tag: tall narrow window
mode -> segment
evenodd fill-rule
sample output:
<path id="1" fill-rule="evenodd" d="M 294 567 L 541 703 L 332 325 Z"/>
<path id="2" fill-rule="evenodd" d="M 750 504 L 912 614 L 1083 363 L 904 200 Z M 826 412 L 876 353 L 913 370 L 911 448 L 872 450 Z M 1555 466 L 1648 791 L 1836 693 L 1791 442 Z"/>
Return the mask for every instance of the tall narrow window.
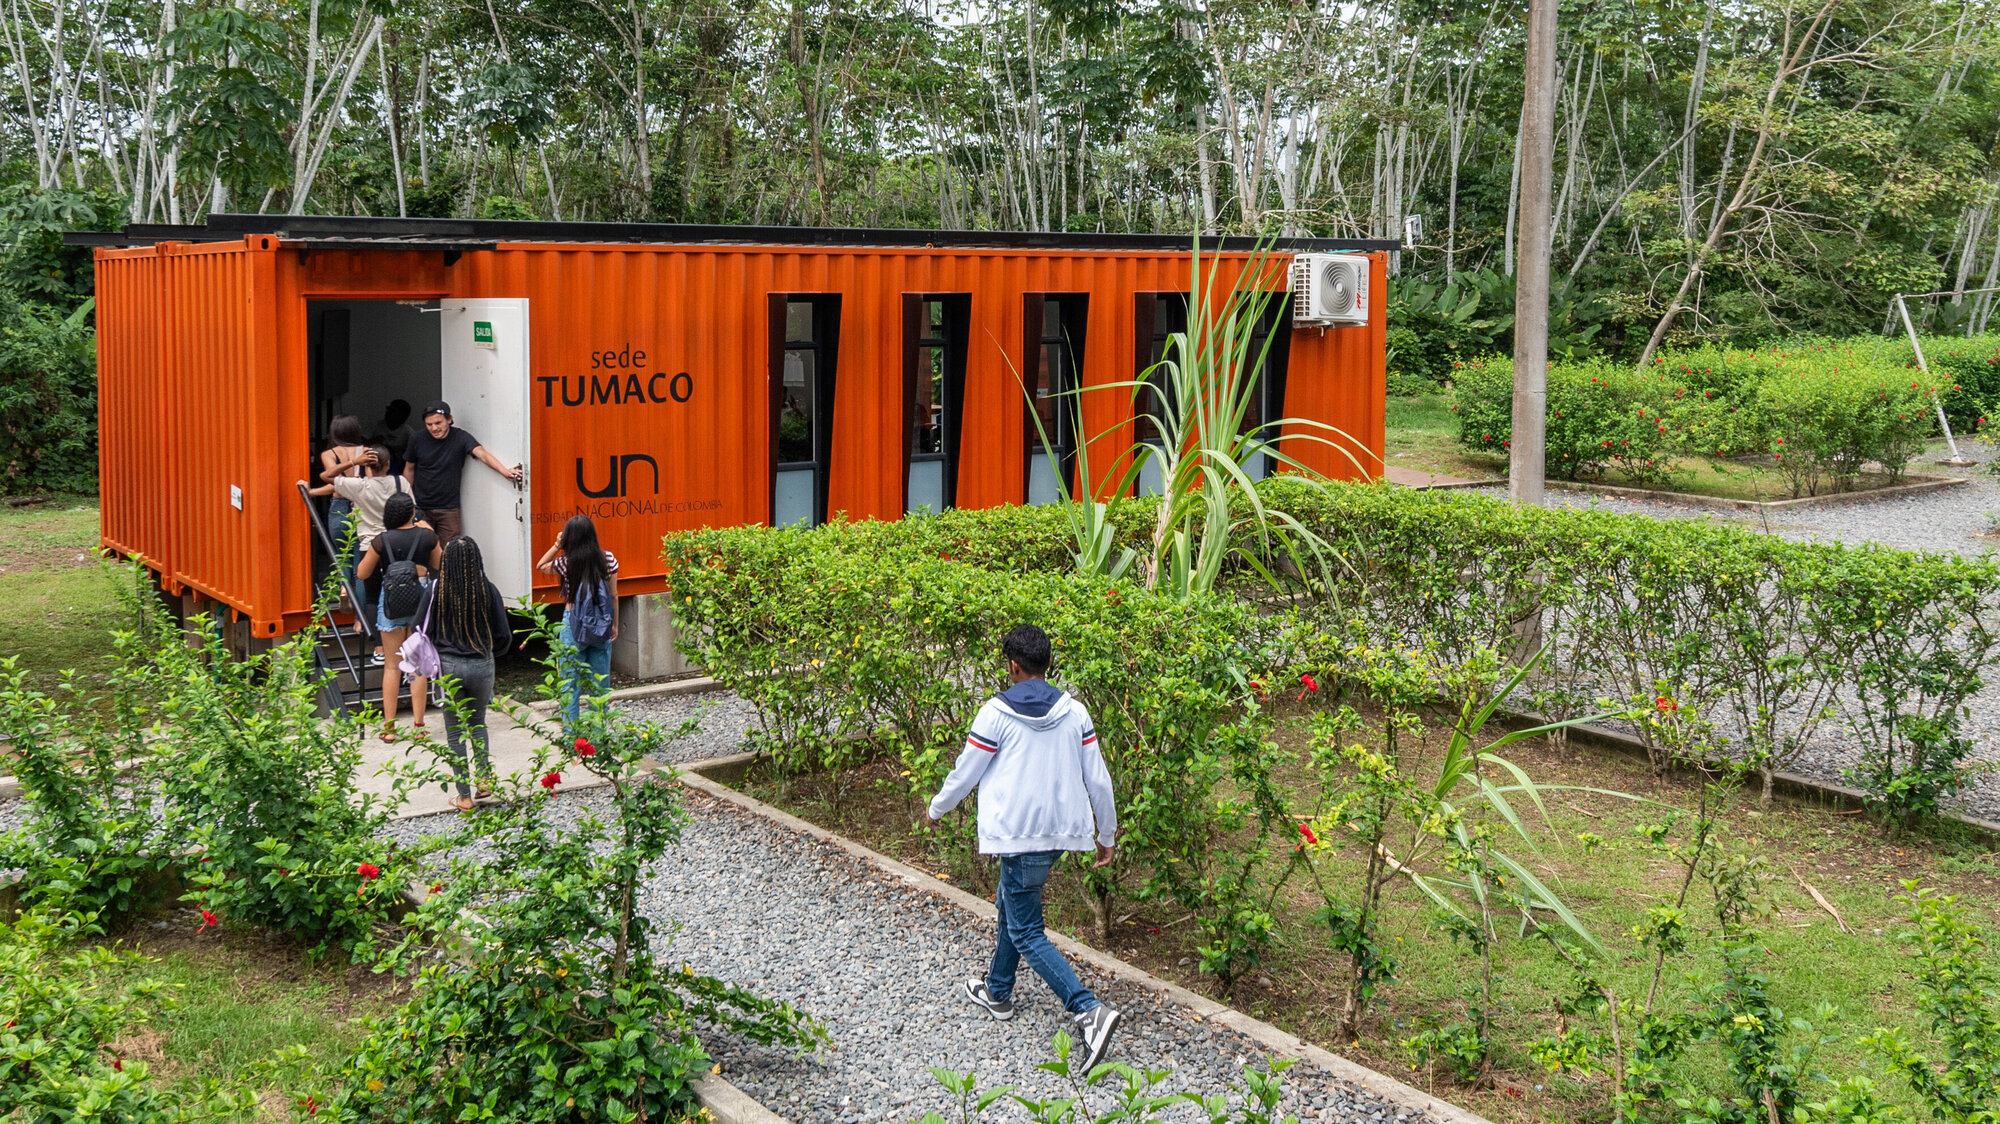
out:
<path id="1" fill-rule="evenodd" d="M 1158 449 L 1164 446 L 1167 418 L 1172 417 L 1177 407 L 1172 375 L 1162 363 L 1169 358 L 1171 336 L 1186 329 L 1188 300 L 1186 293 L 1135 293 L 1135 378 L 1147 384 L 1134 393 L 1136 439 Z M 1157 495 L 1163 490 L 1163 470 L 1159 459 L 1151 456 L 1142 466 L 1135 487 L 1140 495 Z M 1172 355 L 1174 362 L 1181 362 L 1179 355 Z"/>
<path id="2" fill-rule="evenodd" d="M 1279 435 L 1279 427 L 1274 424 L 1284 416 L 1284 402 L 1291 336 L 1291 303 L 1283 293 L 1250 298 L 1259 302 L 1258 312 L 1244 356 L 1252 386 L 1239 431 L 1245 434 L 1258 433 L 1266 442 L 1275 442 Z M 1260 453 L 1249 458 L 1243 468 L 1255 480 L 1270 476 L 1277 464 L 1269 454 Z"/>
<path id="3" fill-rule="evenodd" d="M 942 510 L 955 506 L 958 458 L 970 297 L 962 294 L 912 295 L 905 296 L 905 511 Z"/>
<path id="4" fill-rule="evenodd" d="M 1024 373 L 1029 396 L 1025 427 L 1025 502 L 1032 504 L 1057 502 L 1063 494 L 1060 485 L 1074 489 L 1076 478 L 1078 389 L 1087 335 L 1088 296 L 1077 294 L 1030 294 L 1025 297 L 1025 340 L 1029 370 Z"/>
<path id="5" fill-rule="evenodd" d="M 817 525 L 825 520 L 830 454 L 839 312 L 839 297 L 790 297 L 775 293 L 770 299 L 772 446 L 772 525 Z"/>

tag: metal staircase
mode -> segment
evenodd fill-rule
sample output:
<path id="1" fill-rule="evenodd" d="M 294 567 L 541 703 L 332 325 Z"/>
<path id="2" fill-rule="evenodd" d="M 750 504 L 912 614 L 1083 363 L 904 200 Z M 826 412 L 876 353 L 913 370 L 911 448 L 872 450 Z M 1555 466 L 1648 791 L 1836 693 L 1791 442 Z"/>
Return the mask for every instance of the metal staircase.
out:
<path id="1" fill-rule="evenodd" d="M 351 715 L 364 710 L 380 709 L 384 666 L 370 663 L 369 657 L 381 640 L 373 620 L 362 620 L 360 592 L 337 567 L 338 553 L 334 539 L 303 481 L 297 487 L 319 542 L 330 559 L 336 560 L 335 573 L 362 631 L 330 621 L 318 623 L 314 637 L 314 660 L 321 677 L 322 705 L 329 714 Z M 399 711 L 409 712 L 409 677 L 401 678 L 399 686 Z M 431 683 L 430 700 L 433 705 L 442 705 L 437 683 Z"/>

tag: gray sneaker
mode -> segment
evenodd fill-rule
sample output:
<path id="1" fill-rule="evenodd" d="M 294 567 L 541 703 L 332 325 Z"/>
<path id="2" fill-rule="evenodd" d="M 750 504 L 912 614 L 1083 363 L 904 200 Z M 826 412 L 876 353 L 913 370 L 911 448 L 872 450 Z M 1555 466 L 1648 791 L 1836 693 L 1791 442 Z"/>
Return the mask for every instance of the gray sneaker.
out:
<path id="1" fill-rule="evenodd" d="M 1082 1073 L 1086 1075 L 1103 1061 L 1113 1034 L 1122 1019 L 1121 1013 L 1108 1005 L 1100 1005 L 1073 1017 L 1085 1050 Z"/>
<path id="2" fill-rule="evenodd" d="M 985 982 L 980 979 L 968 979 L 961 984 L 964 995 L 973 1003 L 986 1009 L 996 1020 L 1005 1021 L 1010 1020 L 1014 1015 L 1014 1005 L 1011 1000 L 997 1001 L 992 998 Z"/>

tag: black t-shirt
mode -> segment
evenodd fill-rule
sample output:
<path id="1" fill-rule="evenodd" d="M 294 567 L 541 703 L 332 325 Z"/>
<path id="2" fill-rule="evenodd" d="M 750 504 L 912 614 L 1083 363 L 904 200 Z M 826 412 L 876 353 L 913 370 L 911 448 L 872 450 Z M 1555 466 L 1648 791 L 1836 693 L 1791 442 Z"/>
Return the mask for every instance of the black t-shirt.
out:
<path id="1" fill-rule="evenodd" d="M 465 460 L 481 443 L 467 431 L 453 426 L 442 440 L 433 437 L 427 428 L 417 430 L 412 436 L 406 450 L 406 460 L 414 466 L 413 494 L 417 506 L 426 509 L 455 509 L 460 507 L 460 485 Z"/>
<path id="2" fill-rule="evenodd" d="M 441 592 L 436 582 L 430 586 L 416 616 L 417 622 L 430 621 L 427 634 L 440 654 L 470 659 L 504 654 L 511 648 L 513 640 L 511 623 L 504 600 L 495 586 L 487 579 L 484 592 L 487 639 L 491 645 L 487 651 L 480 652 L 476 638 L 460 634 L 455 626 L 459 614 L 445 612 L 443 606 L 432 616 L 433 603 Z"/>
<path id="3" fill-rule="evenodd" d="M 426 527 L 409 527 L 382 532 L 374 541 L 374 548 L 380 555 L 376 573 L 378 578 L 385 574 L 388 565 L 395 560 L 411 560 L 426 572 L 430 572 L 432 555 L 438 544 L 434 531 Z"/>

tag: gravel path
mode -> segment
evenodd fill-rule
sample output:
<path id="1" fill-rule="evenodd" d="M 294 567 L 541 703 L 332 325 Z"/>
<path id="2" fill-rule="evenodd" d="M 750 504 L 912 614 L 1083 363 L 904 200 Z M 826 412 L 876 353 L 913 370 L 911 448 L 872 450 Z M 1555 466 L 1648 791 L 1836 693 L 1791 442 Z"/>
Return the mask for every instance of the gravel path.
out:
<path id="1" fill-rule="evenodd" d="M 977 1071 L 982 1087 L 1011 1083 L 1030 1096 L 1056 1096 L 1066 1089 L 1061 1080 L 1034 1067 L 1053 1058 L 1049 1041 L 1067 1021 L 1044 984 L 1024 966 L 1015 1020 L 1001 1025 L 953 996 L 960 980 L 982 973 L 992 945 L 992 927 L 939 898 L 904 884 L 833 846 L 689 791 L 690 823 L 643 894 L 643 910 L 674 938 L 663 958 L 795 1004 L 825 1021 L 834 1046 L 803 1057 L 709 1029 L 702 1039 L 730 1082 L 796 1124 L 915 1120 L 925 1112 L 952 1107 L 927 1067 Z M 1114 1044 L 1114 1060 L 1175 1071 L 1167 1088 L 1217 1092 L 1239 1083 L 1242 1064 L 1262 1065 L 1267 1055 L 1255 1043 L 1129 983 L 1113 982 L 1086 968 L 1083 981 L 1128 1016 Z M 1285 1110 L 1308 1120 L 1420 1124 L 1426 1115 L 1380 1102 L 1316 1069 L 1301 1064 L 1287 1073 Z M 605 804 L 603 792 L 559 796 L 572 815 Z M 1010 1102 L 989 1112 L 990 1122 L 1026 1120 Z M 424 819 L 395 824 L 395 834 L 408 839 L 428 829 Z M 1190 1105 L 1171 1119 L 1206 1120 Z M 1109 1092 L 1098 1092 L 1092 1103 L 1108 1108 Z"/>
<path id="2" fill-rule="evenodd" d="M 1903 549 L 1949 551 L 1977 557 L 2000 547 L 2000 540 L 1975 536 L 1989 529 L 1988 512 L 2000 523 L 2000 477 L 1987 472 L 1986 465 L 2000 457 L 2000 449 L 1983 440 L 1961 439 L 1960 453 L 1980 464 L 1969 469 L 1937 465 L 1935 461 L 1949 453 L 1941 442 L 1912 465 L 1913 472 L 1966 478 L 1968 483 L 1904 498 L 1862 502 L 1772 514 L 1631 499 L 1553 488 L 1546 493 L 1550 506 L 1590 508 L 1625 514 L 1642 514 L 1660 518 L 1708 518 L 1747 525 L 1794 540 L 1855 543 L 1874 542 Z M 1488 495 L 1505 496 L 1505 487 L 1472 489 Z"/>
<path id="3" fill-rule="evenodd" d="M 689 718 L 696 718 L 700 724 L 689 736 L 674 741 L 663 747 L 661 753 L 667 760 L 680 763 L 735 754 L 746 750 L 745 737 L 756 722 L 755 708 L 732 691 L 718 691 L 693 694 L 665 695 L 617 701 L 614 705 L 621 714 L 632 719 L 656 722 L 670 731 Z"/>

